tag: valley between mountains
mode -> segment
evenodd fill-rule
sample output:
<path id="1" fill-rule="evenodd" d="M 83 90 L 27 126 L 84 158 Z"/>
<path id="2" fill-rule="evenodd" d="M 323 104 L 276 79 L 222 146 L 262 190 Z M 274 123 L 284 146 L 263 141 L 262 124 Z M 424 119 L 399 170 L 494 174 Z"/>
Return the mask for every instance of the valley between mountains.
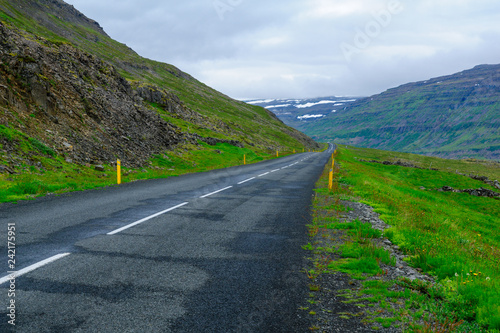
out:
<path id="1" fill-rule="evenodd" d="M 265 107 L 274 112 L 286 123 L 299 129 L 316 140 L 324 142 L 328 141 L 362 147 L 404 152 L 455 159 L 470 158 L 500 160 L 500 65 L 481 65 L 474 68 L 450 75 L 402 85 L 373 96 L 365 97 L 326 97 L 302 100 L 266 100 L 248 101 L 253 104 Z"/>

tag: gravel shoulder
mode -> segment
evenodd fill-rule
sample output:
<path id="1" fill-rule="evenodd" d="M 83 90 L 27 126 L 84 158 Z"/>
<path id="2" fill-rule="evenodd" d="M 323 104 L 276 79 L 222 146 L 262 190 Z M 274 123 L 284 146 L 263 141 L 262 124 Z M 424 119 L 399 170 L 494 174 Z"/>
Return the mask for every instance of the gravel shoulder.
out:
<path id="1" fill-rule="evenodd" d="M 434 282 L 433 278 L 422 274 L 416 269 L 408 265 L 398 247 L 394 245 L 386 238 L 382 237 L 369 240 L 376 246 L 387 250 L 395 260 L 395 266 L 380 263 L 380 267 L 385 273 L 373 276 L 365 275 L 366 280 L 361 280 L 343 272 L 329 270 L 310 280 L 311 290 L 306 305 L 302 308 L 312 319 L 311 331 L 320 332 L 401 332 L 408 324 L 395 319 L 394 313 L 403 311 L 404 302 L 396 300 L 389 306 L 383 302 L 373 302 L 368 299 L 369 295 L 363 286 L 363 282 L 373 280 L 375 284 L 394 284 L 388 288 L 389 292 L 404 291 L 403 287 L 392 283 L 402 277 L 411 281 L 416 279 L 429 282 Z M 325 249 L 337 248 L 350 241 L 350 237 L 345 230 L 333 230 L 325 228 L 319 228 L 315 229 L 310 227 L 311 244 L 316 248 L 311 253 L 309 269 L 318 267 L 318 263 L 337 262 L 342 260 L 341 252 L 336 251 L 332 252 Z M 374 229 L 383 231 L 389 227 L 370 206 L 362 203 L 349 201 L 339 201 L 338 206 L 341 211 L 336 211 L 339 223 L 347 223 L 356 220 L 366 223 L 370 223 Z M 323 207 L 329 203 L 329 197 L 318 193 L 316 198 L 315 213 L 317 218 L 326 218 L 333 213 Z"/>

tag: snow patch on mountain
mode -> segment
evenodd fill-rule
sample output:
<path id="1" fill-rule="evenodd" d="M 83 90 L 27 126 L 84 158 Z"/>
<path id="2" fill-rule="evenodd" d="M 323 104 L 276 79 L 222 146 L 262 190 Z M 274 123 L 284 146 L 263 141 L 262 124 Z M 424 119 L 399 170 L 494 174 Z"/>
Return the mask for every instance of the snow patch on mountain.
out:
<path id="1" fill-rule="evenodd" d="M 325 115 L 320 114 L 316 115 L 312 115 L 306 114 L 307 115 L 299 116 L 296 118 L 300 120 L 308 119 L 312 119 L 325 117 Z"/>
<path id="2" fill-rule="evenodd" d="M 327 104 L 334 104 L 338 102 L 336 101 L 332 101 L 325 100 L 318 102 L 314 102 L 303 104 L 295 105 L 296 108 L 308 108 L 316 105 Z"/>

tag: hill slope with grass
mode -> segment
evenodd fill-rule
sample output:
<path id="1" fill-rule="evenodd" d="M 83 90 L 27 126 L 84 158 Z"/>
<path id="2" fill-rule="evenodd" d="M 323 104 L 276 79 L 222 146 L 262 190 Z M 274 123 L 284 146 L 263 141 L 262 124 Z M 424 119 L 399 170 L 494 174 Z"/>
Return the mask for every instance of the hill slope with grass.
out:
<path id="1" fill-rule="evenodd" d="M 333 140 L 338 143 L 350 144 L 365 147 L 414 153 L 449 158 L 467 158 L 500 159 L 500 65 L 482 65 L 453 75 L 431 79 L 427 81 L 406 84 L 374 96 L 358 100 L 345 108 L 320 119 L 303 124 L 301 130 L 316 139 L 324 141 Z"/>
<path id="2" fill-rule="evenodd" d="M 134 169 L 146 179 L 150 170 L 166 169 L 175 174 L 238 164 L 246 153 L 249 162 L 261 160 L 277 150 L 288 151 L 319 148 L 318 144 L 305 135 L 285 125 L 272 113 L 262 108 L 237 101 L 207 86 L 173 66 L 143 58 L 125 45 L 111 39 L 96 22 L 84 16 L 73 7 L 60 0 L 0 0 L 0 175 L 7 181 L 1 186 L 5 189 L 13 188 L 19 183 L 36 181 L 29 193 L 35 195 L 54 189 L 42 182 L 58 183 L 57 189 L 68 184 L 56 174 L 63 173 L 75 180 L 87 172 L 90 179 L 97 164 L 103 183 L 111 181 L 110 171 L 118 158 L 124 167 Z"/>

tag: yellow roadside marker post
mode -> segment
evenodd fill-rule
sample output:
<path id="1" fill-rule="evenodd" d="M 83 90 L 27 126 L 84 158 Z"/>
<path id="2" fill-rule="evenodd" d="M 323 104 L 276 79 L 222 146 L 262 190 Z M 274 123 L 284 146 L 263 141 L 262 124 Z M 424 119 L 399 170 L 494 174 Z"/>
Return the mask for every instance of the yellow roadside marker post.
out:
<path id="1" fill-rule="evenodd" d="M 331 191 L 333 187 L 333 172 L 335 164 L 334 156 L 332 153 L 332 167 L 329 173 L 329 178 L 328 189 Z"/>
<path id="2" fill-rule="evenodd" d="M 276 151 L 276 157 L 279 157 L 279 151 Z"/>
<path id="3" fill-rule="evenodd" d="M 117 184 L 121 184 L 121 161 L 119 160 L 117 160 Z"/>
<path id="4" fill-rule="evenodd" d="M 246 154 L 244 154 L 244 162 L 243 160 L 245 166 L 246 164 Z"/>

